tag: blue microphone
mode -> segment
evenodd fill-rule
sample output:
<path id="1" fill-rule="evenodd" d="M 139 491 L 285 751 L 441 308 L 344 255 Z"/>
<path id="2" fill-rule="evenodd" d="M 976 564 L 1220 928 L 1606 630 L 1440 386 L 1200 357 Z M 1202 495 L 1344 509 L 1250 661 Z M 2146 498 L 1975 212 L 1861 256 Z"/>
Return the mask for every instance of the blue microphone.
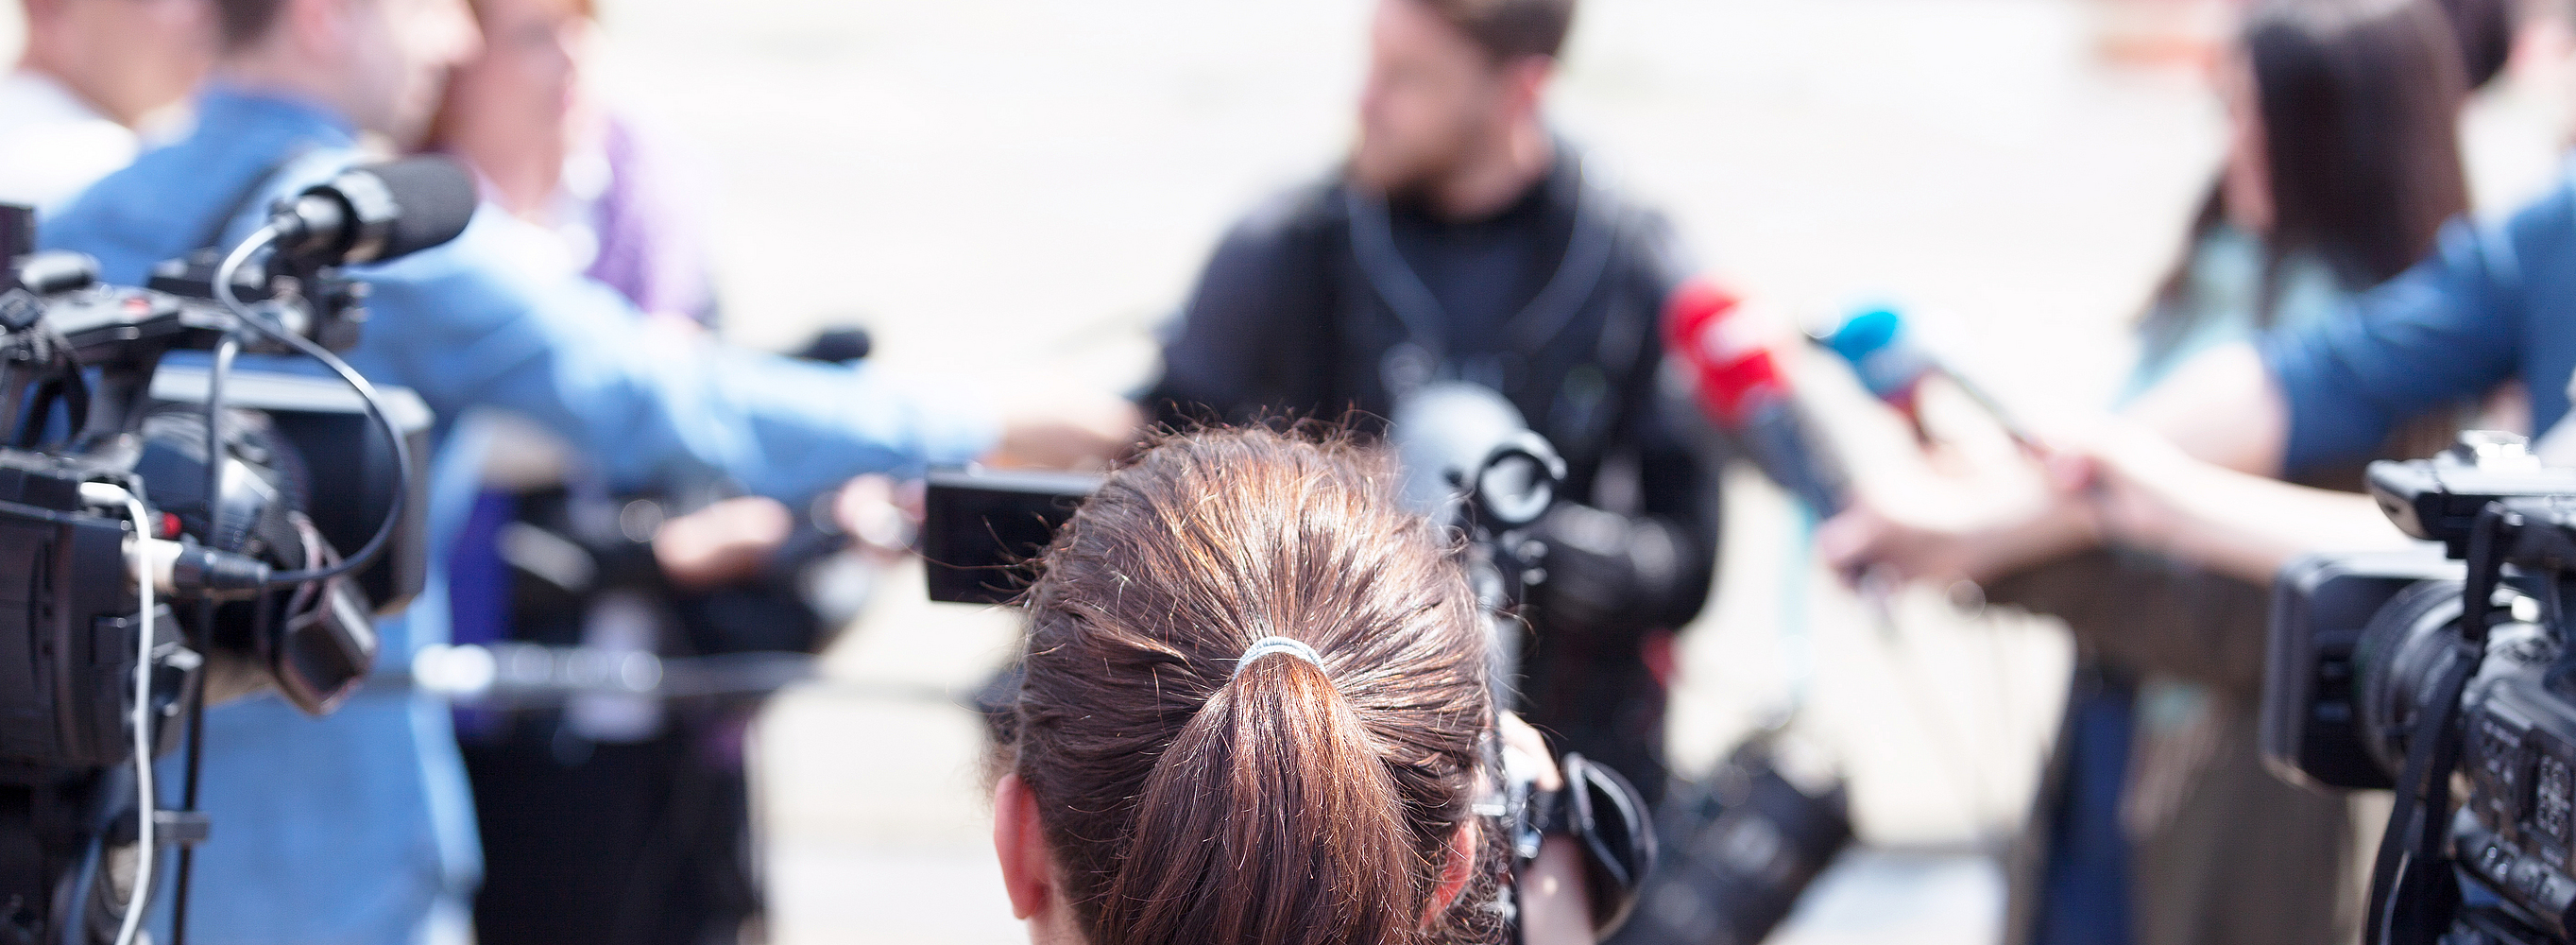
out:
<path id="1" fill-rule="evenodd" d="M 1942 362 L 1923 346 L 1898 307 L 1888 304 L 1873 304 L 1860 307 L 1830 334 L 1816 339 L 1850 365 L 1862 386 L 1878 399 L 1903 413 L 1921 434 L 1918 398 L 1923 380 L 1936 374 L 1944 378 L 1995 419 L 2014 441 L 2026 449 L 2037 450 L 2037 442 L 2001 403 L 1961 373 Z"/>

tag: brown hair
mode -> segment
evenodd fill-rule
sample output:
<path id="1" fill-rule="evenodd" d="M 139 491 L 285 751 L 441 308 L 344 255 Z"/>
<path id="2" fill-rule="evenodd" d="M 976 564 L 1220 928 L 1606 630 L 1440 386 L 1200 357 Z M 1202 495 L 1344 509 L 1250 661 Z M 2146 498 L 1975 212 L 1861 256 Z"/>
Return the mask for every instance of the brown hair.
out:
<path id="1" fill-rule="evenodd" d="M 1411 0 L 1422 4 L 1468 36 L 1498 61 L 1530 56 L 1558 56 L 1570 31 L 1577 0 Z"/>
<path id="2" fill-rule="evenodd" d="M 2394 277 L 2431 251 L 2441 224 L 2468 209 L 2467 184 L 2459 149 L 2458 118 L 2467 93 L 2460 48 L 2448 19 L 2436 5 L 2415 0 L 2355 4 L 2344 0 L 2277 0 L 2258 9 L 2245 38 L 2257 84 L 2272 176 L 2279 240 L 2320 249 L 2359 288 Z"/>
<path id="3" fill-rule="evenodd" d="M 2467 93 L 2459 46 L 2445 13 L 2427 0 L 2269 0 L 2250 12 L 2240 42 L 2250 62 L 2266 144 L 2275 231 L 2268 237 L 2257 327 L 2269 327 L 2279 300 L 2283 263 L 2294 254 L 2311 254 L 2330 267 L 2345 289 L 2358 292 L 2398 275 L 2431 251 L 2443 222 L 2468 211 L 2468 186 L 2458 143 L 2458 117 Z M 2214 187 L 2194 223 L 2184 258 L 2160 292 L 2159 303 L 2177 299 L 2189 286 L 2194 247 L 2227 220 L 2220 187 Z M 2173 306 L 2159 304 L 2146 323 L 2156 347 L 2177 343 L 2193 326 L 2174 322 Z"/>
<path id="4" fill-rule="evenodd" d="M 1091 945 L 1424 943 L 1493 928 L 1488 904 L 1500 838 L 1492 838 L 1477 874 L 1489 882 L 1455 899 L 1436 932 L 1421 927 L 1458 830 L 1470 820 L 1483 738 L 1494 718 L 1476 602 L 1441 533 L 1398 505 L 1391 462 L 1348 441 L 1244 428 L 1171 435 L 1110 476 L 1056 539 L 1027 595 L 1026 672 L 1004 756 L 1030 789 Z M 1283 653 L 1236 665 L 1249 643 L 1274 635 L 1302 641 L 1319 654 L 1322 666 Z"/>
<path id="5" fill-rule="evenodd" d="M 2481 88 L 2501 73 L 2511 57 L 2518 16 L 2516 0 L 2436 0 L 2447 17 L 2460 50 L 2466 85 L 2472 89 Z"/>

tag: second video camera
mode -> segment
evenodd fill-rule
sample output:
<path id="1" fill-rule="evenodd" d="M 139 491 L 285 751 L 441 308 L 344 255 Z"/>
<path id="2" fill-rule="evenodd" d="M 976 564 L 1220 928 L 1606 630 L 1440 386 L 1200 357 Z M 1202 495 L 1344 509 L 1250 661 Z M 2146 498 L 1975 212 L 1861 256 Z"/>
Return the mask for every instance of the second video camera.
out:
<path id="1" fill-rule="evenodd" d="M 2576 470 L 2543 468 L 2518 436 L 2473 434 L 2434 460 L 2373 464 L 2369 487 L 2385 513 L 2411 536 L 2443 544 L 2441 552 L 2325 555 L 2294 563 L 2276 584 L 2261 732 L 2265 760 L 2294 781 L 2345 789 L 2394 788 L 2398 796 L 2374 872 L 2367 939 L 2370 943 L 2565 943 L 2576 939 L 2576 861 L 2576 651 L 2569 647 L 2568 591 L 2576 588 Z"/>

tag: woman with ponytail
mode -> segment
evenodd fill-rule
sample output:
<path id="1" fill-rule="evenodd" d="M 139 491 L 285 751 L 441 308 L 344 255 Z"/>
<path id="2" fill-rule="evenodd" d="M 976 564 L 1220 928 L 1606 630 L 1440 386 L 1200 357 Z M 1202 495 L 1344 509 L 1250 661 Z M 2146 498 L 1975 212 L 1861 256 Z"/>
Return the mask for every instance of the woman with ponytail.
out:
<path id="1" fill-rule="evenodd" d="M 1053 543 L 1026 597 L 1025 681 L 996 746 L 995 841 L 1011 902 L 1036 942 L 1075 945 L 1440 945 L 1503 940 L 1508 847 L 1478 801 L 1492 797 L 1491 747 L 1497 724 L 1477 603 L 1443 533 L 1397 504 L 1392 463 L 1342 439 L 1315 442 L 1255 428 L 1171 436 L 1110 476 Z M 1525 941 L 1591 941 L 1578 867 L 1553 847 L 1522 875 L 1520 923 Z"/>

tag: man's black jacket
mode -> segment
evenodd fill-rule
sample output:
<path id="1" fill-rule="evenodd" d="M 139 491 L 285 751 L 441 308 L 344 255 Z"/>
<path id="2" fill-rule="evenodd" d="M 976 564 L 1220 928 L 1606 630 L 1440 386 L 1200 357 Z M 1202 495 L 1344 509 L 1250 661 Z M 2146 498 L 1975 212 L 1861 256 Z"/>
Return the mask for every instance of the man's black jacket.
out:
<path id="1" fill-rule="evenodd" d="M 1238 225 L 1218 248 L 1164 346 L 1164 372 L 1145 402 L 1166 423 L 1271 421 L 1286 418 L 1350 419 L 1367 432 L 1380 431 L 1401 390 L 1431 380 L 1472 380 L 1502 392 L 1566 459 L 1570 476 L 1561 496 L 1581 505 L 1562 507 L 1549 519 L 1549 579 L 1532 594 L 1534 624 L 1544 633 L 1628 636 L 1650 629 L 1679 627 L 1697 613 L 1708 595 L 1718 541 L 1718 491 L 1699 419 L 1663 386 L 1660 314 L 1667 295 L 1688 272 L 1667 220 L 1587 181 L 1579 158 L 1561 147 L 1555 168 L 1510 207 L 1482 221 L 1442 221 L 1410 201 L 1383 201 L 1355 191 L 1338 175 L 1275 198 Z"/>

